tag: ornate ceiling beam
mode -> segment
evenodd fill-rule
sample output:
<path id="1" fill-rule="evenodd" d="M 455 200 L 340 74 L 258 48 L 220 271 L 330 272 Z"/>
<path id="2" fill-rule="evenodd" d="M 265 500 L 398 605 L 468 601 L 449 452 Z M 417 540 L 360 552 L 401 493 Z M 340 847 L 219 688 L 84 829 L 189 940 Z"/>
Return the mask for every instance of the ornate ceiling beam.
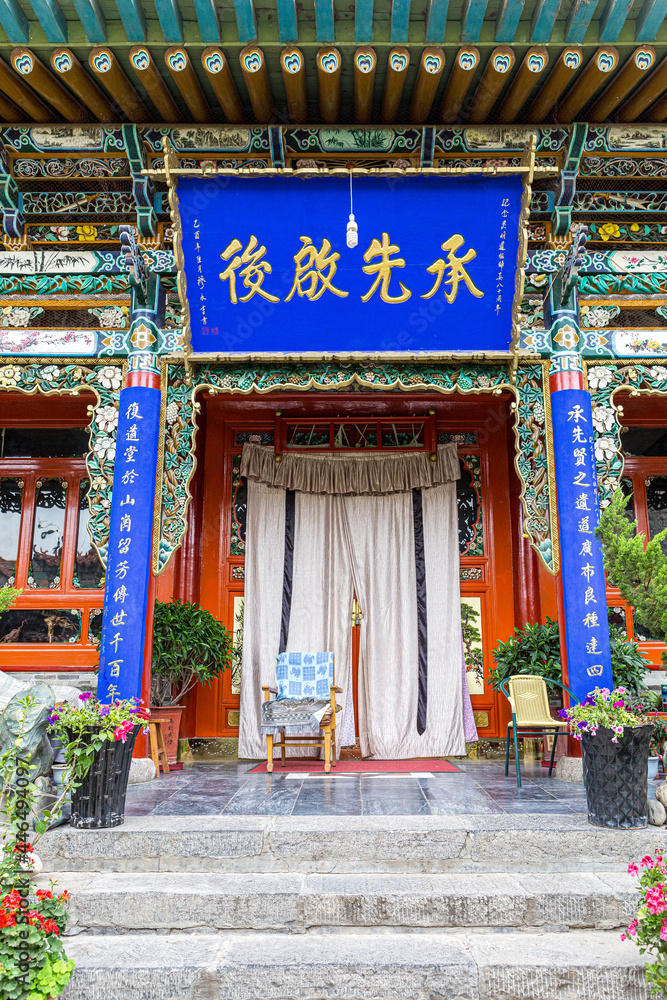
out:
<path id="1" fill-rule="evenodd" d="M 86 114 L 82 106 L 74 100 L 71 94 L 41 62 L 31 51 L 22 47 L 15 47 L 10 54 L 10 60 L 14 69 L 22 75 L 34 90 L 43 97 L 69 122 L 85 122 Z"/>
<path id="2" fill-rule="evenodd" d="M 234 0 L 235 13 L 240 43 L 244 45 L 250 42 L 257 40 L 257 30 L 255 12 L 253 0 Z"/>
<path id="3" fill-rule="evenodd" d="M 182 122 L 182 116 L 148 49 L 143 46 L 135 46 L 129 51 L 130 64 L 147 93 L 150 100 L 157 110 L 163 121 L 172 122 Z"/>
<path id="4" fill-rule="evenodd" d="M 503 0 L 496 25 L 495 40 L 500 43 L 508 43 L 513 41 L 515 37 L 521 15 L 523 11 L 525 0 Z"/>
<path id="5" fill-rule="evenodd" d="M 480 37 L 488 0 L 465 0 L 463 11 L 461 26 L 461 42 L 477 43 Z"/>
<path id="6" fill-rule="evenodd" d="M 569 46 L 562 51 L 552 70 L 525 115 L 527 121 L 535 123 L 543 122 L 567 87 L 573 76 L 580 69 L 583 60 L 582 51 L 578 48 Z"/>
<path id="7" fill-rule="evenodd" d="M 247 46 L 239 55 L 240 64 L 256 120 L 261 123 L 268 123 L 273 119 L 274 105 L 263 51 L 256 46 Z"/>
<path id="8" fill-rule="evenodd" d="M 22 81 L 4 60 L 0 59 L 0 90 L 27 114 L 32 119 L 39 122 L 53 122 L 54 115 L 50 108 L 36 96 L 32 90 Z"/>
<path id="9" fill-rule="evenodd" d="M 606 46 L 599 49 L 591 58 L 564 100 L 556 110 L 556 120 L 563 124 L 572 122 L 581 110 L 585 106 L 618 66 L 618 52 L 613 46 Z"/>
<path id="10" fill-rule="evenodd" d="M 368 46 L 358 48 L 354 56 L 353 65 L 354 106 L 355 124 L 367 124 L 371 121 L 373 105 L 373 94 L 375 74 L 377 65 L 377 57 L 374 49 Z"/>
<path id="11" fill-rule="evenodd" d="M 127 38 L 130 43 L 140 43 L 146 41 L 147 37 L 147 29 L 144 12 L 140 0 L 115 0 L 116 7 L 120 16 Z"/>
<path id="12" fill-rule="evenodd" d="M 25 112 L 17 107 L 11 100 L 0 94 L 0 117 L 6 122 L 11 123 L 24 121 L 25 116 Z"/>
<path id="13" fill-rule="evenodd" d="M 443 124 L 452 124 L 456 122 L 459 116 L 463 103 L 480 62 L 480 52 L 475 46 L 465 46 L 458 52 L 445 89 L 440 109 L 439 118 Z"/>
<path id="14" fill-rule="evenodd" d="M 342 60 L 339 52 L 335 47 L 325 46 L 318 51 L 316 59 L 318 80 L 320 117 L 324 124 L 334 124 L 338 122 L 340 107 L 340 84 Z"/>
<path id="15" fill-rule="evenodd" d="M 281 42 L 285 44 L 290 43 L 294 43 L 298 41 L 298 27 L 296 5 L 296 0 L 276 0 L 277 4 L 279 35 Z"/>
<path id="16" fill-rule="evenodd" d="M 416 80 L 413 91 L 409 114 L 409 121 L 414 124 L 423 124 L 428 118 L 445 65 L 445 55 L 443 49 L 439 47 L 428 47 L 423 50 Z"/>
<path id="17" fill-rule="evenodd" d="M 505 85 L 515 61 L 514 51 L 509 46 L 499 46 L 490 55 L 485 68 L 474 95 L 467 118 L 470 123 L 477 124 L 485 122 L 501 91 Z"/>
<path id="18" fill-rule="evenodd" d="M 561 0 L 538 0 L 532 18 L 530 39 L 532 44 L 544 44 L 549 42 L 560 7 Z"/>
<path id="19" fill-rule="evenodd" d="M 305 61 L 301 50 L 293 46 L 287 46 L 281 54 L 280 61 L 282 74 L 287 100 L 290 121 L 294 124 L 305 124 L 308 119 L 308 105 L 306 83 Z"/>
<path id="20" fill-rule="evenodd" d="M 207 123 L 212 121 L 213 117 L 192 65 L 187 51 L 181 46 L 174 46 L 167 49 L 165 53 L 165 62 L 177 86 L 195 121 L 199 123 Z"/>
<path id="21" fill-rule="evenodd" d="M 67 44 L 67 22 L 61 10 L 57 0 L 31 0 L 31 5 L 49 42 L 57 44 Z"/>
<path id="22" fill-rule="evenodd" d="M 225 56 L 222 50 L 216 46 L 204 50 L 201 55 L 201 61 L 205 72 L 222 110 L 228 121 L 234 123 L 243 122 L 244 118 L 243 108 Z"/>
<path id="23" fill-rule="evenodd" d="M 183 23 L 180 9 L 177 0 L 155 0 L 155 4 L 162 32 L 165 40 L 169 43 L 179 43 L 184 41 Z"/>
<path id="24" fill-rule="evenodd" d="M 53 70 L 61 76 L 73 92 L 100 122 L 111 122 L 117 120 L 117 115 L 113 105 L 105 96 L 99 87 L 89 75 L 74 54 L 69 49 L 60 47 L 53 50 L 50 60 Z"/>
<path id="25" fill-rule="evenodd" d="M 13 44 L 29 43 L 29 22 L 22 8 L 17 0 L 0 0 L 0 24 L 8 36 L 9 42 Z"/>
<path id="26" fill-rule="evenodd" d="M 332 45 L 335 41 L 334 11 L 333 4 L 333 0 L 314 0 L 316 25 L 316 34 L 317 42 Z"/>
<path id="27" fill-rule="evenodd" d="M 601 122 L 606 120 L 618 107 L 655 63 L 655 49 L 650 46 L 642 46 L 635 51 L 616 74 L 589 111 L 587 115 L 588 120 L 592 122 Z"/>
<path id="28" fill-rule="evenodd" d="M 427 18 L 426 23 L 425 44 L 431 44 L 441 45 L 444 43 L 449 0 L 429 0 L 426 15 Z"/>
<path id="29" fill-rule="evenodd" d="M 599 41 L 606 43 L 613 43 L 619 40 L 619 36 L 635 0 L 608 0 L 601 17 L 599 28 Z"/>
<path id="30" fill-rule="evenodd" d="M 654 42 L 667 14 L 667 4 L 666 0 L 644 0 L 635 24 L 635 40 L 638 42 Z"/>
<path id="31" fill-rule="evenodd" d="M 74 6 L 84 29 L 88 42 L 95 44 L 103 44 L 108 41 L 108 37 L 106 23 L 104 16 L 97 0 L 73 0 Z"/>
<path id="32" fill-rule="evenodd" d="M 127 117 L 133 122 L 143 122 L 149 118 L 146 108 L 118 62 L 113 52 L 105 47 L 91 49 L 88 61 L 89 65 L 111 97 L 121 108 Z"/>
<path id="33" fill-rule="evenodd" d="M 620 109 L 618 115 L 619 121 L 628 122 L 634 121 L 650 107 L 667 90 L 667 56 L 661 62 L 642 83 Z"/>
<path id="34" fill-rule="evenodd" d="M 548 52 L 545 46 L 540 46 L 529 49 L 514 77 L 498 111 L 498 121 L 505 123 L 513 122 L 524 105 L 547 67 L 549 60 Z"/>
<path id="35" fill-rule="evenodd" d="M 390 42 L 393 44 L 407 44 L 409 31 L 410 0 L 392 0 L 391 11 L 390 34 Z"/>
<path id="36" fill-rule="evenodd" d="M 393 124 L 397 119 L 410 61 L 408 48 L 398 47 L 391 50 L 388 57 L 383 96 L 381 119 L 384 124 Z"/>
<path id="37" fill-rule="evenodd" d="M 590 0 L 574 0 L 566 25 L 565 32 L 565 42 L 569 44 L 582 44 L 584 40 L 597 5 L 597 3 Z"/>
<path id="38" fill-rule="evenodd" d="M 221 39 L 218 10 L 214 0 L 194 0 L 196 13 L 202 42 L 205 44 L 212 44 L 219 43 Z"/>

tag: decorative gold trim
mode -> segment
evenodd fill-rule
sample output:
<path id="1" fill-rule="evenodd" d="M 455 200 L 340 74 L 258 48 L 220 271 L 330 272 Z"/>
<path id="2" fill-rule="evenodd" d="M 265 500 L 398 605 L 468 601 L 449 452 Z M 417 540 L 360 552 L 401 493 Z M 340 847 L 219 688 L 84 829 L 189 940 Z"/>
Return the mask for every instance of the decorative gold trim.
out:
<path id="1" fill-rule="evenodd" d="M 518 349 L 520 337 L 520 314 L 524 291 L 525 277 L 525 268 L 528 252 L 528 227 L 530 220 L 530 210 L 532 195 L 532 186 L 536 168 L 535 164 L 537 143 L 537 132 L 531 132 L 527 138 L 526 147 L 522 153 L 521 164 L 523 185 L 518 230 L 518 244 L 515 274 L 515 288 L 512 306 L 511 321 L 512 325 L 511 332 L 510 352 L 513 358 L 510 375 L 511 383 L 515 382 L 518 363 Z"/>

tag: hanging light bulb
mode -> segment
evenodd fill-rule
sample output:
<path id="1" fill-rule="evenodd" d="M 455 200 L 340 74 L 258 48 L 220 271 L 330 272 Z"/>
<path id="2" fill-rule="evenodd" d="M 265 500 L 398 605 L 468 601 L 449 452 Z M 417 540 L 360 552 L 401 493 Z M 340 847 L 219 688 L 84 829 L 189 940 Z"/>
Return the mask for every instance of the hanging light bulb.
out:
<path id="1" fill-rule="evenodd" d="M 346 243 L 348 248 L 355 248 L 358 243 L 358 228 L 354 214 L 350 213 L 346 234 Z"/>
<path id="2" fill-rule="evenodd" d="M 350 170 L 350 213 L 346 233 L 346 244 L 348 248 L 355 248 L 358 244 L 358 228 L 353 211 L 352 188 L 352 173 Z"/>

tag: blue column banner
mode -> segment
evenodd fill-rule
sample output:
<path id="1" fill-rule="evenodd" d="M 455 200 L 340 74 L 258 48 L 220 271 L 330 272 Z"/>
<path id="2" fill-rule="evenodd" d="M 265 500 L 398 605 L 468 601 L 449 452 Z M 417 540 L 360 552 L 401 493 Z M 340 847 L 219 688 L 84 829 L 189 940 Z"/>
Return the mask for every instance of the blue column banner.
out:
<path id="1" fill-rule="evenodd" d="M 602 552 L 593 532 L 599 521 L 599 512 L 591 402 L 590 395 L 585 389 L 559 389 L 551 394 L 563 594 L 564 600 L 568 685 L 580 700 L 596 687 L 613 687 L 612 678 L 605 579 Z"/>
<path id="2" fill-rule="evenodd" d="M 353 210 L 358 228 L 358 245 L 347 247 L 346 232 L 350 210 L 349 178 L 180 178 L 178 187 L 193 351 L 200 353 L 379 351 L 388 352 L 509 350 L 511 339 L 522 181 L 518 176 L 474 177 L 353 177 Z"/>
<path id="3" fill-rule="evenodd" d="M 118 698 L 140 697 L 143 670 L 146 608 L 151 564 L 153 523 L 161 395 L 158 388 L 136 386 L 121 390 L 113 487 L 97 695 L 102 702 Z"/>

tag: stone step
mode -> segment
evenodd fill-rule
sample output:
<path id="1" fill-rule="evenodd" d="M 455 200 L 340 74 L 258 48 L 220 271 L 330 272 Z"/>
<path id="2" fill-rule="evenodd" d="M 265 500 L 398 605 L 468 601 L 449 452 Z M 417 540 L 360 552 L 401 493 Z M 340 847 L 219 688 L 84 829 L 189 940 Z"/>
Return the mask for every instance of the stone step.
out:
<path id="1" fill-rule="evenodd" d="M 300 1000 L 538 1000 L 649 1000 L 641 956 L 634 944 L 621 942 L 617 932 L 574 931 L 567 933 L 456 933 L 425 931 L 417 933 L 340 933 L 293 936 L 239 932 L 211 934 L 130 934 L 122 936 L 81 935 L 67 942 L 67 952 L 78 966 L 62 1000 Z"/>
<path id="2" fill-rule="evenodd" d="M 40 841 L 38 851 L 46 871 L 295 872 L 371 872 L 406 873 L 530 871 L 626 871 L 628 861 L 652 853 L 658 841 L 658 830 L 619 831 L 594 828 L 584 817 L 521 813 L 510 815 L 392 816 L 182 816 L 128 817 L 123 826 L 106 830 L 77 830 L 66 826 L 50 832 Z"/>
<path id="3" fill-rule="evenodd" d="M 162 873 L 105 873 L 99 874 L 57 873 L 58 886 L 69 889 L 71 897 L 69 934 L 150 931 L 159 932 L 237 930 L 305 932 L 321 928 L 477 928 L 598 929 L 625 928 L 635 915 L 638 899 L 633 878 L 623 873 L 440 874 L 430 875 L 255 873 Z M 39 882 L 48 885 L 48 877 L 41 876 Z"/>

